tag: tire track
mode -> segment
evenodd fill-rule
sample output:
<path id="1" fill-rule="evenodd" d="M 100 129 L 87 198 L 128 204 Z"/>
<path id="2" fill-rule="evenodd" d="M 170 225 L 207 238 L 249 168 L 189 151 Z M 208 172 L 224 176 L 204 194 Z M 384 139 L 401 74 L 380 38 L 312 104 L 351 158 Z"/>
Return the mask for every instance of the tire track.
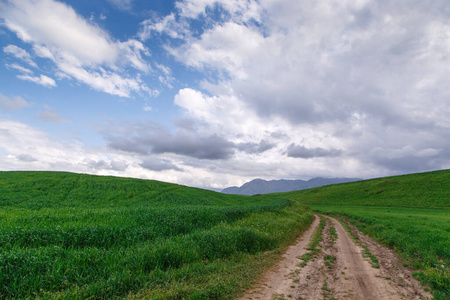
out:
<path id="1" fill-rule="evenodd" d="M 315 220 L 300 242 L 290 247 L 285 255 L 285 259 L 279 263 L 277 267 L 264 276 L 262 282 L 256 287 L 245 294 L 241 299 L 306 299 L 310 300 L 335 299 L 348 299 L 352 300 L 363 299 L 380 300 L 419 299 L 432 299 L 431 294 L 425 292 L 418 282 L 411 275 L 411 271 L 404 267 L 395 267 L 402 264 L 392 251 L 381 246 L 359 232 L 356 228 L 352 227 L 353 233 L 357 235 L 360 242 L 367 246 L 372 254 L 376 255 L 380 262 L 379 268 L 374 268 L 367 258 L 363 257 L 362 248 L 353 241 L 342 225 L 335 218 L 325 217 L 326 224 L 322 234 L 322 240 L 318 246 L 319 251 L 315 252 L 308 261 L 303 261 L 302 256 L 308 252 L 307 247 L 319 224 L 319 217 L 316 216 Z"/>

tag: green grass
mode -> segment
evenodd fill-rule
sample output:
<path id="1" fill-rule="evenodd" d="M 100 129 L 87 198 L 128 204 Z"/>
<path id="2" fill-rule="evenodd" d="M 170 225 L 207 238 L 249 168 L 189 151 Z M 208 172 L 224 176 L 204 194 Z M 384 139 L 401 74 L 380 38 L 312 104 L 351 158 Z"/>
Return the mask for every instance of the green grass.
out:
<path id="1" fill-rule="evenodd" d="M 417 269 L 416 277 L 431 287 L 436 299 L 449 299 L 450 293 L 450 171 L 446 170 L 335 185 L 294 192 L 249 197 L 223 194 L 155 181 L 54 172 L 0 172 L 0 298 L 83 299 L 87 298 L 172 299 L 229 299 L 237 296 L 254 281 L 262 271 L 279 258 L 282 250 L 310 225 L 313 218 L 311 211 L 301 204 L 308 204 L 317 212 L 341 216 L 378 241 L 397 251 L 406 263 Z"/>
<path id="2" fill-rule="evenodd" d="M 334 244 L 338 238 L 338 233 L 337 235 L 336 228 L 333 226 L 331 226 L 329 231 L 330 235 L 330 239 L 332 244 Z"/>
<path id="3" fill-rule="evenodd" d="M 309 251 L 308 252 L 299 257 L 302 261 L 299 265 L 301 267 L 305 267 L 310 260 L 315 258 L 321 251 L 322 250 L 318 248 L 319 244 L 323 239 L 322 237 L 322 233 L 324 229 L 326 224 L 324 216 L 320 216 L 320 222 L 316 230 L 311 238 L 310 242 L 305 249 Z"/>
<path id="4" fill-rule="evenodd" d="M 371 264 L 373 268 L 380 268 L 379 261 L 377 257 L 371 253 L 367 246 L 363 245 L 362 248 L 363 248 L 362 253 L 363 257 L 367 257 L 371 260 Z"/>
<path id="5" fill-rule="evenodd" d="M 327 186 L 306 190 L 284 193 L 274 194 L 293 200 L 297 200 L 304 204 L 313 205 L 343 205 L 400 207 L 435 208 L 450 208 L 450 170 L 439 171 L 382 178 L 368 180 Z"/>
<path id="6" fill-rule="evenodd" d="M 278 258 L 281 251 L 311 223 L 313 216 L 310 210 L 297 203 L 275 196 L 257 196 L 251 197 L 221 194 L 209 191 L 154 181 L 53 172 L 0 172 L 0 298 L 84 299 L 88 298 L 173 299 L 189 298 L 196 299 L 204 298 L 227 299 L 237 296 L 254 281 L 260 273 Z"/>
<path id="7" fill-rule="evenodd" d="M 325 265 L 330 269 L 334 268 L 333 267 L 333 263 L 334 264 L 336 260 L 336 256 L 330 255 L 325 255 L 324 257 Z"/>
<path id="8" fill-rule="evenodd" d="M 143 208 L 191 206 L 224 206 L 235 205 L 241 202 L 246 205 L 256 204 L 261 205 L 264 201 L 273 202 L 271 199 L 258 197 L 246 197 L 234 195 L 227 195 L 210 191 L 150 180 L 142 180 L 105 176 L 94 176 L 62 172 L 0 172 L 0 207 L 9 208 L 24 208 L 34 210 L 54 208 L 98 209 L 102 208 Z M 284 200 L 286 205 L 288 201 Z"/>
<path id="9" fill-rule="evenodd" d="M 317 247 L 323 239 L 322 237 L 322 233 L 324 229 L 326 224 L 325 219 L 323 216 L 320 216 L 320 222 L 318 227 L 312 237 L 310 242 L 306 248 L 306 249 L 310 251 L 314 254 L 315 254 L 321 251 Z"/>

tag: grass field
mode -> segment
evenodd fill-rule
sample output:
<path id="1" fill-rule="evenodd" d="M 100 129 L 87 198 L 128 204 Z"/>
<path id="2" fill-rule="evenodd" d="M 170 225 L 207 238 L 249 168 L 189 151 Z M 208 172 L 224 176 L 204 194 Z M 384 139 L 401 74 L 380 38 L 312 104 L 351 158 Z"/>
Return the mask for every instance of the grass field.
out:
<path id="1" fill-rule="evenodd" d="M 117 298 L 142 299 L 229 299 L 237 296 L 255 280 L 259 274 L 278 258 L 283 249 L 311 223 L 314 214 L 304 204 L 321 213 L 343 216 L 378 241 L 396 250 L 406 263 L 417 269 L 416 276 L 431 287 L 436 299 L 450 299 L 450 171 L 437 171 L 341 184 L 294 192 L 254 196 L 226 195 L 209 191 L 155 181 L 84 175 L 59 172 L 0 172 L 0 298 L 83 299 Z"/>
<path id="2" fill-rule="evenodd" d="M 314 189 L 294 192 L 275 194 L 279 197 L 283 197 L 308 205 L 315 211 L 326 214 L 346 216 L 357 227 L 381 243 L 395 250 L 405 260 L 405 264 L 411 265 L 417 270 L 416 275 L 421 281 L 428 284 L 432 289 L 436 299 L 450 299 L 450 170 L 375 179 L 358 182 L 326 186 Z"/>
<path id="3" fill-rule="evenodd" d="M 206 298 L 227 299 L 237 295 L 254 280 L 261 271 L 277 258 L 280 251 L 302 231 L 306 229 L 312 220 L 312 211 L 301 205 L 275 196 L 262 196 L 248 197 L 223 194 L 154 181 L 85 175 L 57 172 L 0 172 L 0 298 L 87 299 L 107 298 L 154 299 Z"/>

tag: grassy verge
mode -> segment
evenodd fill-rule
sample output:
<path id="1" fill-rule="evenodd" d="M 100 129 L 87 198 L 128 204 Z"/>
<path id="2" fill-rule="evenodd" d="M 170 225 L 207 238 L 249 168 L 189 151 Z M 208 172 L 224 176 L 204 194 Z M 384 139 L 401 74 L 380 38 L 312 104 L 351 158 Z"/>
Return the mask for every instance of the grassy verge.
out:
<path id="1" fill-rule="evenodd" d="M 450 299 L 450 210 L 419 209 L 413 208 L 375 207 L 318 206 L 312 206 L 314 210 L 323 213 L 344 215 L 350 219 L 352 224 L 358 227 L 363 233 L 367 234 L 379 242 L 395 250 L 406 263 L 417 270 L 415 276 L 423 282 L 431 287 L 434 293 L 435 299 Z"/>
<path id="2" fill-rule="evenodd" d="M 337 231 L 336 233 L 336 228 L 333 226 L 331 226 L 329 231 L 330 235 L 330 239 L 333 245 L 335 243 L 338 238 Z"/>

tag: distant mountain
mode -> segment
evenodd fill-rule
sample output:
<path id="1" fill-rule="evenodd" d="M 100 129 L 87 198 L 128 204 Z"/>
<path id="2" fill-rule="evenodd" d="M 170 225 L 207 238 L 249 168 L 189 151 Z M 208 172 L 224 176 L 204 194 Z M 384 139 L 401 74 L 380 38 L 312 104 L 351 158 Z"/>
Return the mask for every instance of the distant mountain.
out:
<path id="1" fill-rule="evenodd" d="M 313 178 L 307 181 L 301 180 L 272 180 L 268 181 L 261 179 L 255 179 L 251 181 L 246 183 L 240 187 L 235 186 L 226 188 L 221 191 L 222 193 L 229 194 L 236 194 L 247 195 L 264 194 L 271 193 L 286 192 L 307 189 L 318 187 L 326 185 L 342 183 L 363 180 L 358 178 L 323 178 L 319 177 L 317 178 Z"/>

